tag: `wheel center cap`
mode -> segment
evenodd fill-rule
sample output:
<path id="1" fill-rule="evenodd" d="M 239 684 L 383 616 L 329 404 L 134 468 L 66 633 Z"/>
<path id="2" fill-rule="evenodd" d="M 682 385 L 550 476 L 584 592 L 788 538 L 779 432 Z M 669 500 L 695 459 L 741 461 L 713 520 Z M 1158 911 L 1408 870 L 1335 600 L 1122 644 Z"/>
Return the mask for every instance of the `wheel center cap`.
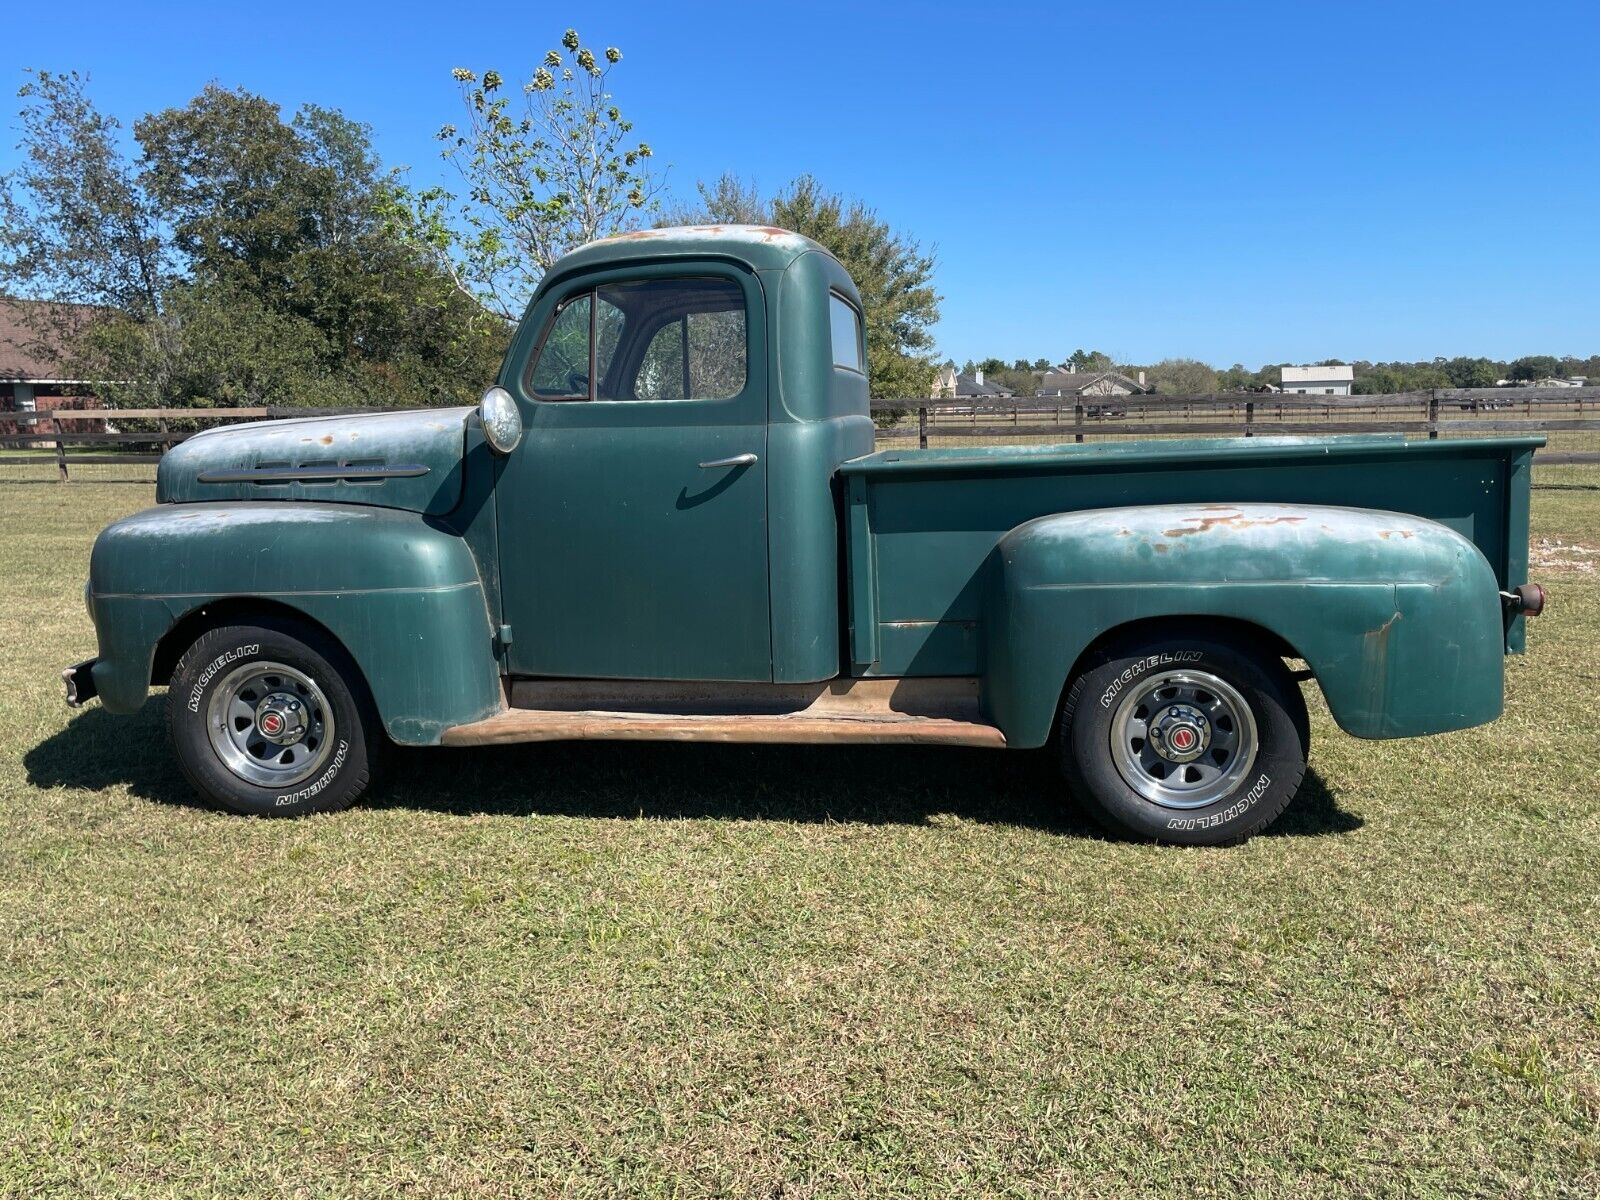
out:
<path id="1" fill-rule="evenodd" d="M 301 699 L 289 693 L 275 692 L 264 697 L 255 710 L 255 724 L 257 732 L 265 739 L 275 744 L 287 746 L 299 742 L 307 731 L 306 709 Z"/>
<path id="2" fill-rule="evenodd" d="M 1196 707 L 1186 704 L 1173 704 L 1159 711 L 1149 724 L 1150 743 L 1160 756 L 1174 763 L 1186 763 L 1194 760 L 1205 752 L 1211 742 L 1211 727 L 1208 718 Z"/>

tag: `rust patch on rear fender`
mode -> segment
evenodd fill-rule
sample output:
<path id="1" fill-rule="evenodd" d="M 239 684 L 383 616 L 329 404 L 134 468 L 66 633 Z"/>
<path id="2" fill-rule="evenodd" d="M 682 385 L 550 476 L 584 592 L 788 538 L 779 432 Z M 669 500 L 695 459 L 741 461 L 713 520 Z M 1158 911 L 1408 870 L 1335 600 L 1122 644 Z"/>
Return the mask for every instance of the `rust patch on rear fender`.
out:
<path id="1" fill-rule="evenodd" d="M 1388 660 L 1390 635 L 1394 626 L 1403 616 L 1397 609 L 1391 616 L 1376 628 L 1363 633 L 1361 671 L 1363 689 L 1369 705 L 1374 711 L 1386 711 L 1389 686 Z"/>
<path id="2" fill-rule="evenodd" d="M 1219 511 L 1231 514 L 1226 516 L 1184 518 L 1186 522 L 1193 522 L 1193 527 L 1182 527 L 1164 530 L 1165 537 L 1179 537 L 1210 532 L 1213 528 L 1224 527 L 1234 529 L 1300 523 L 1306 520 L 1306 516 L 1294 515 L 1284 515 L 1260 518 L 1246 517 L 1235 508 L 1228 506 L 1208 506 L 1201 511 Z"/>

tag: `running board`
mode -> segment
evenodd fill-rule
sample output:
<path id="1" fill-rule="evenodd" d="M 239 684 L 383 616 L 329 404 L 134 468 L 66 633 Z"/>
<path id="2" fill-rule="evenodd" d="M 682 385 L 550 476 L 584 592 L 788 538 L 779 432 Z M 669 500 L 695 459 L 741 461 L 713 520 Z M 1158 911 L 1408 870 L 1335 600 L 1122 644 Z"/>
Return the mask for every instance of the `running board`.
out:
<path id="1" fill-rule="evenodd" d="M 446 729 L 440 741 L 448 747 L 564 740 L 643 740 L 745 743 L 914 744 L 1005 748 L 1005 737 L 998 728 L 980 718 L 976 679 L 848 680 L 806 685 L 660 683 L 620 681 L 514 681 L 509 688 L 513 706 L 482 721 Z"/>

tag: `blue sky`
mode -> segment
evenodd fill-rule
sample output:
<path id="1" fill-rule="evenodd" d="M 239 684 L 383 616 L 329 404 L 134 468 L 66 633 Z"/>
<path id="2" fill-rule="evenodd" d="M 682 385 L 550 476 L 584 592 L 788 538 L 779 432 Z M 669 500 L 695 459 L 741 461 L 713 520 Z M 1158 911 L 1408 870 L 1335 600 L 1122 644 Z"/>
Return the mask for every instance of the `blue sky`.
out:
<path id="1" fill-rule="evenodd" d="M 458 114 L 452 66 L 527 74 L 570 24 L 592 45 L 623 48 L 614 91 L 678 189 L 731 168 L 771 189 L 803 171 L 874 205 L 888 221 L 937 248 L 941 351 L 955 357 L 1062 357 L 1081 345 L 1137 362 L 1189 355 L 1216 363 L 1600 352 L 1600 90 L 1595 83 L 1600 4 L 1585 2 L 1202 3 L 1188 2 L 1025 5 L 407 4 L 20 4 L 6 17 L 0 81 L 13 90 L 26 66 L 88 70 L 99 105 L 125 119 L 186 100 L 210 79 L 263 92 L 289 109 L 313 99 L 371 124 L 380 154 L 426 181 L 441 175 L 431 133 Z M 14 131 L 0 151 L 0 168 L 15 163 Z"/>

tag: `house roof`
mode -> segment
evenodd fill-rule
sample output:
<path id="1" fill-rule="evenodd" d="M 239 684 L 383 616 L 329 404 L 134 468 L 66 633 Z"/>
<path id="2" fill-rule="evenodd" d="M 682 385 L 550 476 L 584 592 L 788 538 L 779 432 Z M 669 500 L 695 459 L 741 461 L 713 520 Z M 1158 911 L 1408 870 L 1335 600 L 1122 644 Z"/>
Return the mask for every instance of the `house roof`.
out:
<path id="1" fill-rule="evenodd" d="M 957 373 L 955 380 L 955 394 L 957 398 L 996 397 L 1006 397 L 1013 394 L 1010 390 L 986 381 L 979 384 L 976 377 Z"/>
<path id="2" fill-rule="evenodd" d="M 1083 394 L 1100 382 L 1107 381 L 1122 386 L 1131 394 L 1140 394 L 1148 390 L 1136 381 L 1127 376 L 1113 370 L 1084 372 L 1051 370 L 1042 376 L 1038 389 L 1038 395 L 1060 395 Z"/>
<path id="3" fill-rule="evenodd" d="M 1284 366 L 1281 370 L 1281 380 L 1284 384 L 1295 383 L 1330 382 L 1353 382 L 1353 367 L 1349 365 L 1323 365 L 1302 367 Z"/>
<path id="4" fill-rule="evenodd" d="M 0 382 L 81 383 L 90 381 L 68 378 L 59 344 L 51 344 L 59 337 L 58 328 L 94 313 L 94 306 L 65 304 L 0 297 Z"/>

